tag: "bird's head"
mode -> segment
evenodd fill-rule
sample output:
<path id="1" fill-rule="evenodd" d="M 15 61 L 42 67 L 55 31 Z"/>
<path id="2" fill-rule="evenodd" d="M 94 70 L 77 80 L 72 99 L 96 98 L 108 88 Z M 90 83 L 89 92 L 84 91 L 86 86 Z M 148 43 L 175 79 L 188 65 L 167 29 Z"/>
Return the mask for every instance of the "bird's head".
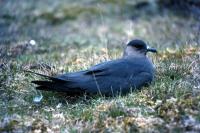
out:
<path id="1" fill-rule="evenodd" d="M 149 48 L 145 42 L 141 40 L 133 40 L 129 42 L 128 43 L 124 52 L 124 56 L 142 56 L 146 55 L 147 52 L 151 52 L 155 53 L 158 51 L 154 48 Z"/>

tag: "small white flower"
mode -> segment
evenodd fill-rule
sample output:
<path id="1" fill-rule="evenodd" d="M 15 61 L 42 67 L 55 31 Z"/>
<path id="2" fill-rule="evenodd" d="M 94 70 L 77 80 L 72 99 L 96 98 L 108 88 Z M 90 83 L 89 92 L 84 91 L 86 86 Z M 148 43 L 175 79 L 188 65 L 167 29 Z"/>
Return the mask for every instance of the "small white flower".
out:
<path id="1" fill-rule="evenodd" d="M 60 103 L 55 107 L 58 109 L 63 105 Z"/>
<path id="2" fill-rule="evenodd" d="M 29 43 L 34 46 L 35 44 L 36 46 L 36 41 L 34 40 L 30 40 Z"/>

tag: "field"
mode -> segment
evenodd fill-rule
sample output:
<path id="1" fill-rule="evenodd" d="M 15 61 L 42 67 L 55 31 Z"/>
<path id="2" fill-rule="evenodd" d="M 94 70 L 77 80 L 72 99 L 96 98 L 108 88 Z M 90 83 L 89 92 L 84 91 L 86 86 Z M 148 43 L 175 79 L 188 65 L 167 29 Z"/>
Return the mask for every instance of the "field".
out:
<path id="1" fill-rule="evenodd" d="M 183 132 L 200 132 L 200 22 L 198 16 L 192 14 L 170 9 L 160 8 L 154 3 L 139 3 L 138 1 L 124 0 L 104 0 L 100 1 L 94 0 L 87 0 L 80 2 L 69 0 L 52 1 L 54 0 L 36 1 L 32 0 L 28 1 L 22 0 L 16 1 L 2 1 L 0 7 L 0 132 L 68 132 L 72 133 L 81 132 Z M 128 40 L 139 38 L 144 40 L 151 46 L 157 48 L 158 54 L 149 54 L 156 68 L 156 76 L 154 81 L 151 86 L 137 90 L 125 96 L 109 97 L 103 97 L 98 95 L 90 97 L 86 95 L 73 97 L 61 93 L 36 91 L 31 81 L 42 78 L 24 71 L 25 69 L 49 75 L 55 75 L 58 73 L 71 72 L 86 69 L 93 65 L 101 62 L 118 58 L 122 56 L 123 49 Z M 32 100 L 41 93 L 44 97 L 38 104 Z"/>

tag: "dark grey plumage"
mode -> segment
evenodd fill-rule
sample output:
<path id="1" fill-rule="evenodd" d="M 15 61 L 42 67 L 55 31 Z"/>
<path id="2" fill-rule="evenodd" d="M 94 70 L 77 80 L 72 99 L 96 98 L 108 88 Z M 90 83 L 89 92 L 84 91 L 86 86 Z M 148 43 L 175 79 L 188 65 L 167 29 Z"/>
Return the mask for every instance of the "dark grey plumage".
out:
<path id="1" fill-rule="evenodd" d="M 127 45 L 122 58 L 102 63 L 91 67 L 90 69 L 77 72 L 69 73 L 64 74 L 53 77 L 47 76 L 40 74 L 39 75 L 45 77 L 50 80 L 42 81 L 32 81 L 33 83 L 39 85 L 35 88 L 41 90 L 53 91 L 57 91 L 64 92 L 72 94 L 82 93 L 99 94 L 110 96 L 120 94 L 125 94 L 131 91 L 131 89 L 138 89 L 145 85 L 150 84 L 153 79 L 154 75 L 154 69 L 153 65 L 146 55 L 147 52 L 156 52 L 156 50 L 148 48 L 144 41 L 138 40 L 131 40 Z"/>

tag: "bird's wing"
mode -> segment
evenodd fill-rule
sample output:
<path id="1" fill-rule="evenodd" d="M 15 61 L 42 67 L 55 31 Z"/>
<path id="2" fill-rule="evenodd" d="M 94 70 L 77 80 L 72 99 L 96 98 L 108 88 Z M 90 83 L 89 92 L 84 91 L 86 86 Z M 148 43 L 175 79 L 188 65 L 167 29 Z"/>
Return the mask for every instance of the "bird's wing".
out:
<path id="1" fill-rule="evenodd" d="M 122 70 L 122 69 L 128 65 L 126 61 L 124 60 L 119 59 L 117 60 L 110 61 L 102 63 L 101 63 L 92 67 L 89 69 L 85 71 L 84 75 L 90 75 L 101 76 L 105 76 L 111 74 L 114 76 L 117 72 Z"/>
<path id="2" fill-rule="evenodd" d="M 152 81 L 154 77 L 153 78 L 153 73 L 145 72 L 140 72 L 139 74 L 135 75 L 131 75 L 129 79 L 129 83 L 133 89 L 140 88 L 143 86 L 149 85 Z"/>
<path id="3" fill-rule="evenodd" d="M 76 72 L 68 73 L 56 76 L 58 77 L 58 78 L 70 81 L 76 81 L 83 78 L 85 79 L 85 76 L 93 78 L 94 76 L 96 77 L 107 76 L 109 75 L 118 77 L 118 76 L 122 77 L 126 77 L 126 75 L 130 75 L 130 73 L 134 74 L 135 75 L 137 74 L 148 67 L 149 66 L 144 64 L 146 63 L 140 60 L 142 60 L 146 61 L 146 58 L 134 58 L 130 60 L 131 59 L 125 59 L 121 58 L 123 59 L 119 59 L 105 62 L 98 64 L 94 66 L 93 66 L 87 70 L 80 71 Z M 90 79 L 88 78 L 87 78 L 88 80 Z"/>
<path id="4" fill-rule="evenodd" d="M 93 67 L 85 71 L 84 75 L 89 75 L 102 76 L 108 75 L 108 70 L 110 68 L 105 66 L 105 65 L 101 65 L 103 66 Z"/>

